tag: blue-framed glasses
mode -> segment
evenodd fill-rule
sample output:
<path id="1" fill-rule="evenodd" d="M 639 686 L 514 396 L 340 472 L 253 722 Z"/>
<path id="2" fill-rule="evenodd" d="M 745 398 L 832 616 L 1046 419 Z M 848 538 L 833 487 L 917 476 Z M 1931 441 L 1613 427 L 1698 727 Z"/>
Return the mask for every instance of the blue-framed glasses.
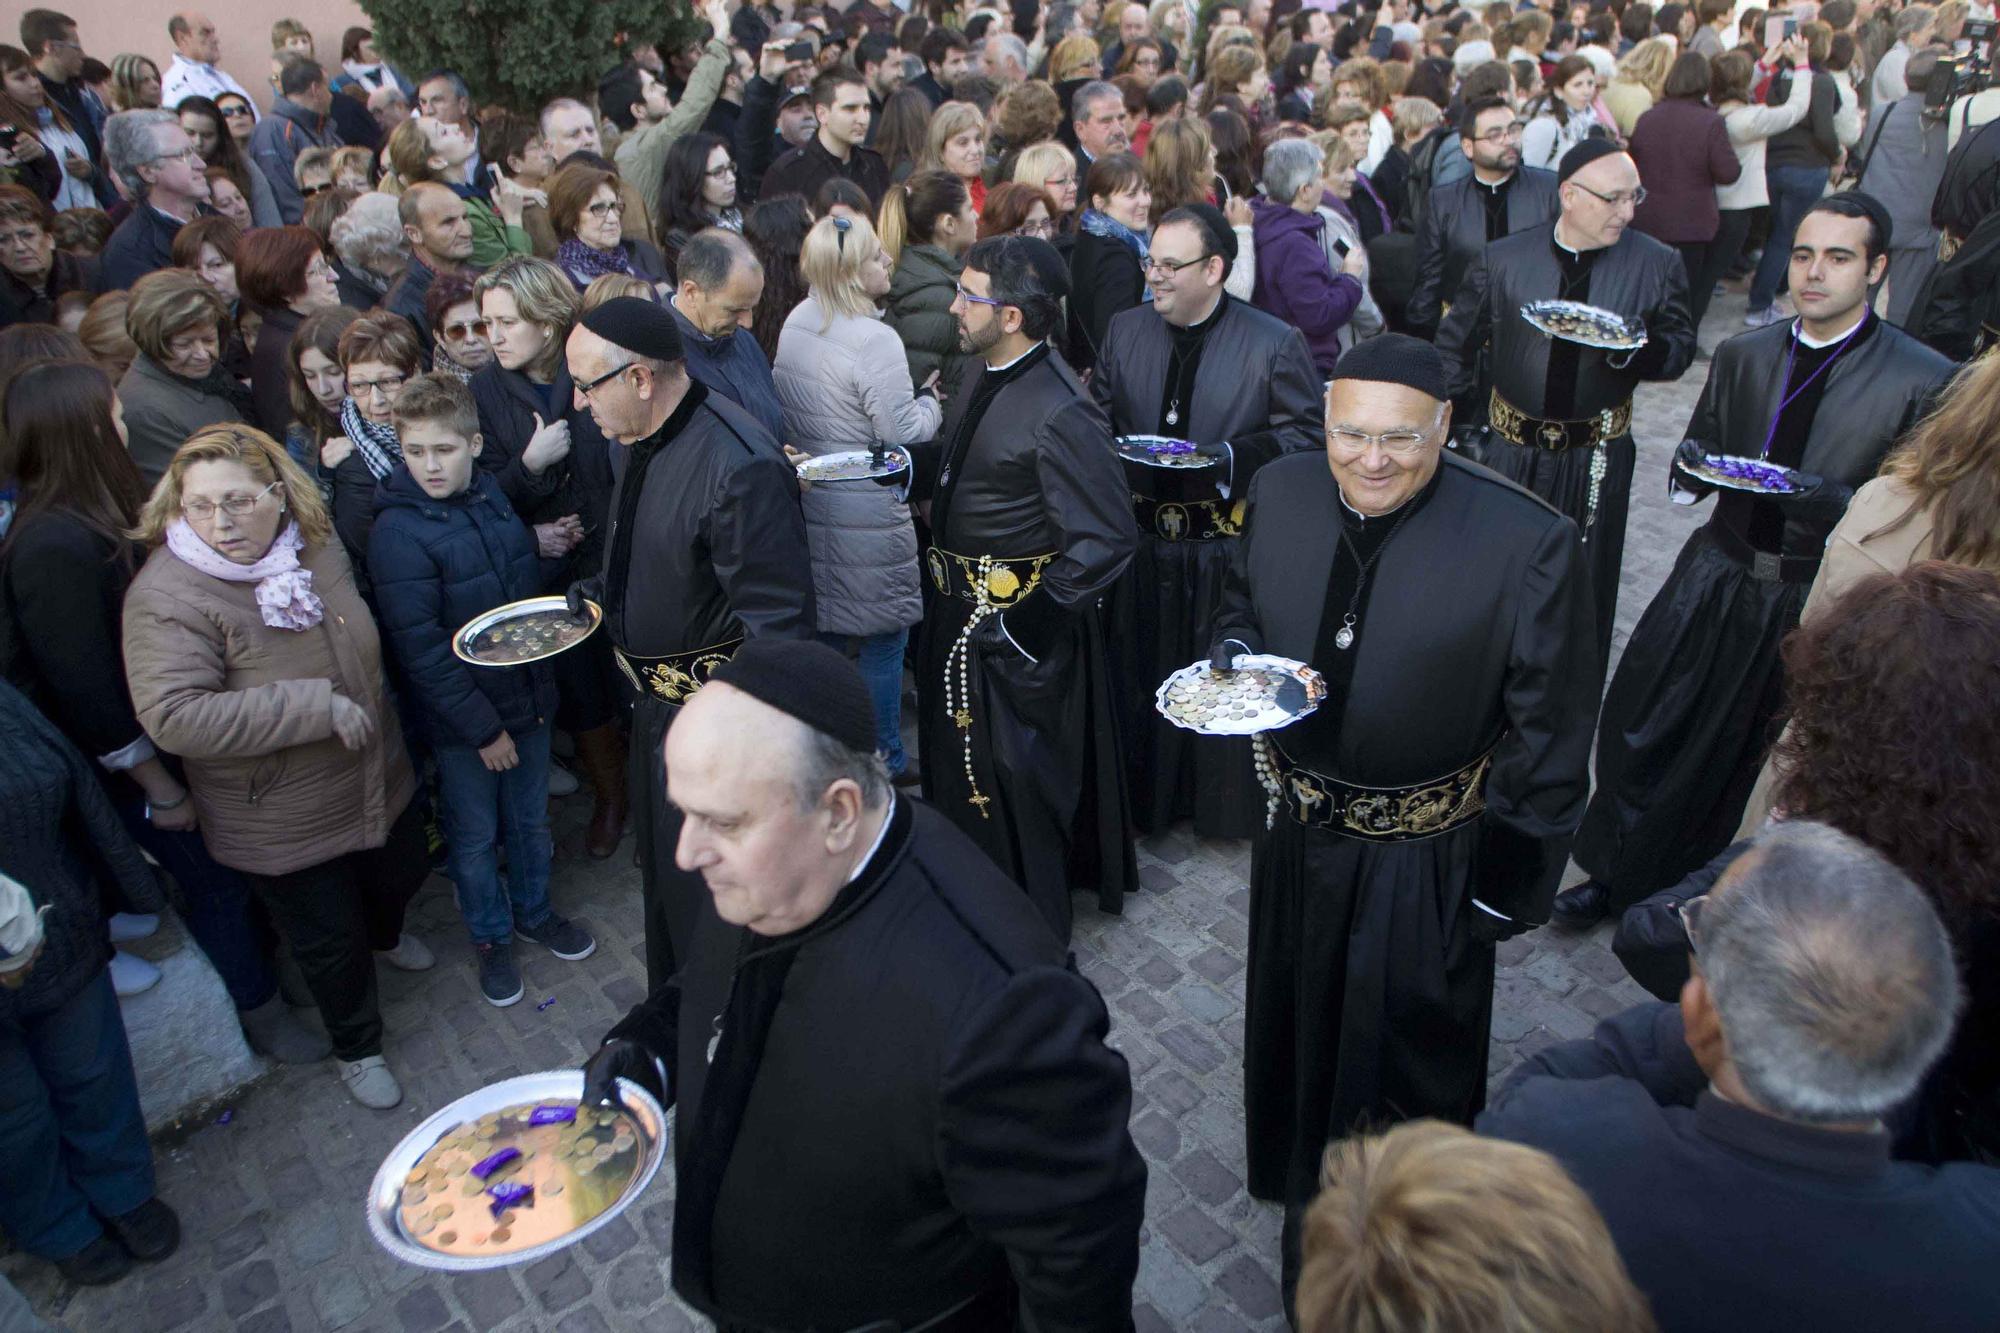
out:
<path id="1" fill-rule="evenodd" d="M 957 295 L 967 301 L 996 308 L 1006 306 L 1006 302 L 983 296 L 978 295 L 969 291 L 961 284 L 954 284 Z"/>

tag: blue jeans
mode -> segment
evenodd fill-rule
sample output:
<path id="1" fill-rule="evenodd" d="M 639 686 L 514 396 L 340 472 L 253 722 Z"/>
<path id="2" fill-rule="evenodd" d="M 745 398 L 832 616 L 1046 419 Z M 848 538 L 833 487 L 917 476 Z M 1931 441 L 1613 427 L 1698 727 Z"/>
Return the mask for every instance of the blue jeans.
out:
<path id="1" fill-rule="evenodd" d="M 1748 310 L 1761 313 L 1772 305 L 1788 272 L 1789 256 L 1796 230 L 1802 218 L 1823 195 L 1829 180 L 1829 169 L 1825 167 L 1766 166 L 1767 183 L 1771 201 L 1770 233 L 1753 277 L 1748 299 Z"/>
<path id="2" fill-rule="evenodd" d="M 475 748 L 441 744 L 434 746 L 447 844 L 447 857 L 460 909 L 475 945 L 509 941 L 516 925 L 533 929 L 552 915 L 549 893 L 552 847 L 547 815 L 550 729 L 546 726 L 512 736 L 520 759 L 515 768 L 497 774 L 487 769 Z M 494 848 L 496 836 L 505 835 L 508 859 L 506 888 L 502 890 Z"/>
<path id="3" fill-rule="evenodd" d="M 238 1011 L 254 1010 L 275 996 L 277 985 L 270 963 L 270 949 L 252 914 L 253 897 L 249 883 L 241 873 L 216 862 L 208 852 L 199 831 L 174 832 L 159 829 L 146 818 L 144 796 L 136 793 L 118 803 L 119 813 L 131 837 L 171 875 L 185 897 L 185 926 L 221 977 Z"/>
<path id="4" fill-rule="evenodd" d="M 98 1218 L 123 1214 L 148 1201 L 155 1193 L 153 1165 L 124 1026 L 107 970 L 101 969 L 85 987 L 54 1011 L 36 1017 L 0 1021 L 0 1182 L 0 1229 L 22 1250 L 55 1261 L 73 1256 L 102 1234 Z"/>
<path id="5" fill-rule="evenodd" d="M 852 636 L 823 632 L 818 635 L 821 641 L 845 652 L 850 642 L 858 644 L 858 667 L 868 689 L 876 721 L 877 749 L 885 756 L 891 776 L 902 774 L 908 764 L 901 741 L 900 722 L 904 656 L 908 640 L 908 628 L 900 627 L 894 630 L 874 635 Z"/>

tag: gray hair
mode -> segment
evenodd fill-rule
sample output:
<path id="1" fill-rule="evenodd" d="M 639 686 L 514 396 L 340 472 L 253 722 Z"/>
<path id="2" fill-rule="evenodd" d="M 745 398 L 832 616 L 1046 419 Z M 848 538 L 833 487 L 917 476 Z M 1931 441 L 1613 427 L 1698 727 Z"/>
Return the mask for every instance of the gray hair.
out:
<path id="1" fill-rule="evenodd" d="M 136 200 L 145 198 L 148 188 L 137 168 L 161 160 L 153 131 L 156 127 L 179 126 L 178 112 L 162 108 L 117 112 L 106 120 L 102 137 L 106 164 L 131 198 Z"/>
<path id="2" fill-rule="evenodd" d="M 997 43 L 1002 52 L 1014 60 L 1020 69 L 1026 74 L 1030 69 L 1027 45 L 1020 37 L 1010 32 L 989 33 L 987 39 L 990 44 Z M 994 72 L 989 70 L 989 76 Z"/>
<path id="3" fill-rule="evenodd" d="M 1902 41 L 1934 23 L 1938 10 L 1929 4 L 1912 4 L 1897 15 L 1894 26 L 1894 35 L 1897 40 Z"/>
<path id="4" fill-rule="evenodd" d="M 557 97 L 544 105 L 538 114 L 537 125 L 544 139 L 548 139 L 547 118 L 552 112 L 574 108 L 585 112 L 595 120 L 595 113 L 585 104 L 573 97 Z"/>
<path id="5" fill-rule="evenodd" d="M 801 810 L 810 811 L 818 807 L 830 786 L 843 779 L 855 782 L 860 789 L 864 807 L 873 810 L 887 803 L 892 793 L 892 784 L 886 761 L 879 753 L 855 750 L 816 728 L 799 723 L 804 739 L 793 780 L 796 799 Z"/>
<path id="6" fill-rule="evenodd" d="M 397 197 L 372 190 L 358 197 L 330 228 L 330 240 L 341 260 L 349 266 L 379 275 L 399 269 L 409 254 L 409 243 L 400 220 Z"/>
<path id="7" fill-rule="evenodd" d="M 1961 998 L 1951 942 L 1935 908 L 1908 876 L 1873 849 L 1828 825 L 1789 820 L 1760 836 L 1753 845 L 1754 863 L 1715 897 L 1698 918 L 1696 956 L 1718 1014 L 1734 1068 L 1753 1097 L 1780 1116 L 1812 1124 L 1875 1119 L 1908 1097 L 1949 1042 Z"/>
<path id="8" fill-rule="evenodd" d="M 1942 58 L 1948 53 L 1948 49 L 1940 46 L 1928 46 L 1913 53 L 1907 61 L 1904 73 L 1907 86 L 1912 92 L 1923 93 Z"/>
<path id="9" fill-rule="evenodd" d="M 1266 149 L 1261 184 L 1271 202 L 1289 204 L 1307 182 L 1319 180 L 1324 159 L 1323 151 L 1307 139 L 1285 139 L 1273 143 Z"/>
<path id="10" fill-rule="evenodd" d="M 692 283 L 698 291 L 712 292 L 725 285 L 734 272 L 746 265 L 761 270 L 761 264 L 751 246 L 737 233 L 720 228 L 709 228 L 697 233 L 685 243 L 678 260 L 676 272 L 679 281 Z"/>
<path id="11" fill-rule="evenodd" d="M 394 105 L 398 105 L 408 109 L 410 105 L 409 100 L 397 86 L 392 83 L 387 83 L 370 93 L 366 103 L 368 109 L 372 112 Z"/>
<path id="12" fill-rule="evenodd" d="M 1114 84 L 1098 79 L 1085 84 L 1074 93 L 1071 104 L 1072 122 L 1083 123 L 1092 113 L 1092 107 L 1096 102 L 1109 98 L 1116 98 L 1122 107 L 1125 94 Z"/>

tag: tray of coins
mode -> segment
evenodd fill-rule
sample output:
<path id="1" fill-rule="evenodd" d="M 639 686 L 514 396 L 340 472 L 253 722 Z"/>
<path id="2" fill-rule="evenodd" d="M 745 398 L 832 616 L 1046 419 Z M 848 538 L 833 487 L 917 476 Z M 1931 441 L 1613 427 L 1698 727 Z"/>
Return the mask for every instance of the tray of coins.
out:
<path id="1" fill-rule="evenodd" d="M 1717 454 L 1704 454 L 1699 464 L 1676 457 L 1675 465 L 1690 476 L 1715 486 L 1757 494 L 1775 495 L 1796 493 L 1800 489 L 1791 470 L 1759 459 Z"/>
<path id="2" fill-rule="evenodd" d="M 469 621 L 454 634 L 451 645 L 456 656 L 473 665 L 502 667 L 528 664 L 564 652 L 590 636 L 602 624 L 602 607 L 585 599 L 585 614 L 580 617 L 569 612 L 564 596 L 556 595 L 526 599 L 499 606 Z"/>
<path id="3" fill-rule="evenodd" d="M 1172 469 L 1196 469 L 1220 466 L 1224 459 L 1216 455 L 1201 452 L 1200 446 L 1190 441 L 1154 435 L 1125 435 L 1116 438 L 1115 450 L 1122 459 L 1147 466 Z"/>
<path id="4" fill-rule="evenodd" d="M 1583 303 L 1559 300 L 1543 300 L 1521 306 L 1521 316 L 1531 325 L 1548 336 L 1604 350 L 1633 350 L 1645 345 L 1647 340 L 1643 327 L 1614 312 Z"/>
<path id="5" fill-rule="evenodd" d="M 1252 654 L 1237 656 L 1234 670 L 1214 671 L 1206 658 L 1171 674 L 1156 691 L 1156 710 L 1174 725 L 1203 734 L 1228 736 L 1249 735 L 1283 727 L 1313 712 L 1325 696 L 1325 683 L 1319 673 L 1305 663 L 1272 655 Z"/>
<path id="6" fill-rule="evenodd" d="M 530 1262 L 581 1240 L 625 1210 L 646 1190 L 669 1147 L 666 1117 L 654 1097 L 629 1080 L 618 1083 L 623 1106 L 580 1107 L 583 1073 L 572 1068 L 510 1078 L 470 1093 L 435 1112 L 403 1139 L 378 1168 L 368 1192 L 367 1213 L 371 1234 L 390 1255 L 418 1266 L 447 1271 L 469 1271 Z"/>
<path id="7" fill-rule="evenodd" d="M 856 450 L 836 452 L 813 457 L 799 463 L 796 470 L 800 480 L 817 484 L 869 480 L 896 475 L 908 469 L 910 465 L 908 453 L 894 447 L 878 450 Z"/>

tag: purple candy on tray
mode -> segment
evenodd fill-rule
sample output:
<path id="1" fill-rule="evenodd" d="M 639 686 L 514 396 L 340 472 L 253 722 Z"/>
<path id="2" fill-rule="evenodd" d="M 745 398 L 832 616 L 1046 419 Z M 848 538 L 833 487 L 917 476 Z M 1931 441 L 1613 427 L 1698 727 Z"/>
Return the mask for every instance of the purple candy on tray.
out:
<path id="1" fill-rule="evenodd" d="M 1147 444 L 1145 447 L 1147 452 L 1152 454 L 1177 456 L 1195 453 L 1197 447 L 1194 442 L 1183 440 L 1165 440 Z"/>
<path id="2" fill-rule="evenodd" d="M 470 1167 L 473 1175 L 483 1180 L 488 1178 L 505 1165 L 521 1156 L 520 1149 L 513 1147 L 506 1147 Z"/>
<path id="3" fill-rule="evenodd" d="M 486 1192 L 491 1197 L 490 1212 L 496 1217 L 505 1210 L 518 1205 L 529 1197 L 533 1192 L 533 1185 L 516 1182 L 507 1182 L 490 1187 Z"/>
<path id="4" fill-rule="evenodd" d="M 572 1106 L 541 1105 L 535 1108 L 530 1114 L 529 1121 L 530 1126 L 541 1126 L 562 1123 L 573 1123 L 576 1118 L 576 1108 Z"/>
<path id="5" fill-rule="evenodd" d="M 1767 491 L 1786 493 L 1796 490 L 1786 469 L 1757 460 L 1720 455 L 1704 455 L 1705 464 L 1720 475 L 1749 483 Z"/>

